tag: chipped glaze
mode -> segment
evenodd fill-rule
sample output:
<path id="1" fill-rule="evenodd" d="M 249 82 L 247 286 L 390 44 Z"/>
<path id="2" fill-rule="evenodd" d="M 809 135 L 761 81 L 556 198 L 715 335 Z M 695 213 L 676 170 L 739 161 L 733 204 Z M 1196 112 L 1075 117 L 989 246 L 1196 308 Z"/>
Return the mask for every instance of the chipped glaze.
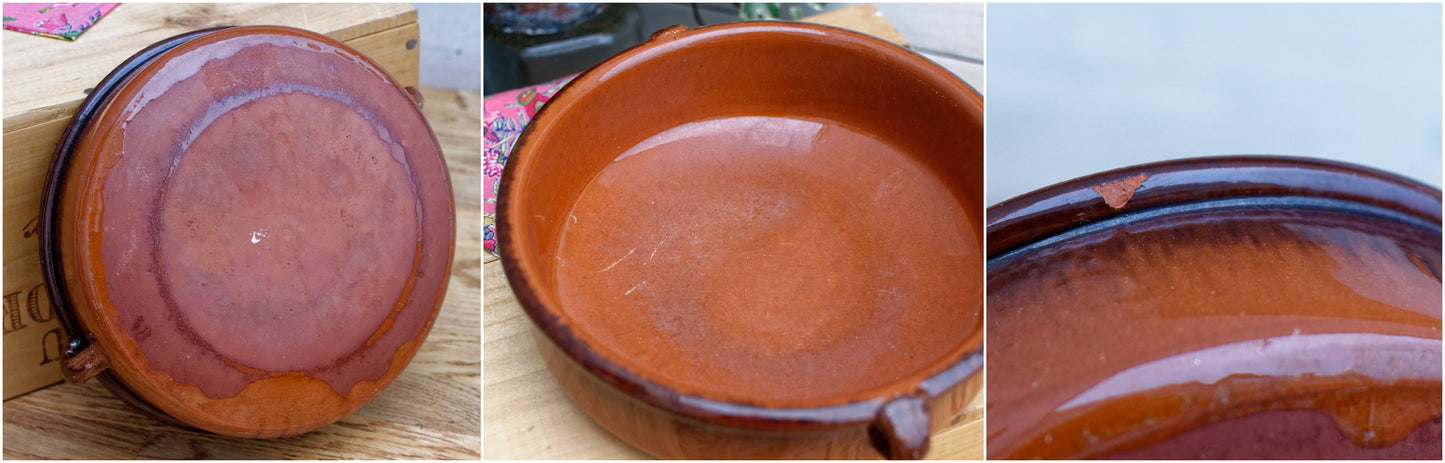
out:
<path id="1" fill-rule="evenodd" d="M 111 363 L 105 380 L 121 397 L 133 397 L 143 409 L 200 429 L 241 437 L 276 437 L 309 431 L 334 421 L 365 404 L 401 371 L 426 335 L 440 305 L 451 260 L 454 230 L 450 188 L 438 145 L 412 98 L 375 64 L 336 41 L 309 32 L 282 27 L 256 26 L 206 31 L 142 61 L 81 118 L 73 146 L 62 146 L 50 201 L 58 201 L 54 246 L 65 280 L 72 321 Z"/>
<path id="2" fill-rule="evenodd" d="M 1441 372 L 1440 192 L 1402 177 L 1338 163 L 1294 158 L 1233 157 L 1186 160 L 1123 169 L 1057 185 L 990 208 L 988 294 L 988 452 L 990 458 L 1440 458 Z M 1097 194 L 1068 207 L 1037 207 L 1111 181 L 1139 178 L 1142 172 L 1152 173 L 1121 208 Z M 1088 216 L 1088 220 L 1030 235 L 1015 228 L 1023 210 L 1050 211 L 1058 217 Z"/>
<path id="3" fill-rule="evenodd" d="M 671 458 L 918 458 L 928 450 L 928 433 L 948 425 L 981 385 L 982 221 L 982 100 L 967 85 L 923 58 L 876 39 L 824 26 L 784 23 L 744 23 L 691 30 L 672 28 L 576 78 L 543 108 L 514 149 L 501 190 L 498 230 L 509 282 L 539 330 L 538 345 L 554 375 L 583 410 L 613 434 L 654 455 Z"/>
<path id="4" fill-rule="evenodd" d="M 1092 189 L 1099 194 L 1109 206 L 1115 209 L 1122 209 L 1128 202 L 1132 198 L 1134 193 L 1149 177 L 1148 173 L 1143 173 L 1126 178 L 1094 186 Z"/>

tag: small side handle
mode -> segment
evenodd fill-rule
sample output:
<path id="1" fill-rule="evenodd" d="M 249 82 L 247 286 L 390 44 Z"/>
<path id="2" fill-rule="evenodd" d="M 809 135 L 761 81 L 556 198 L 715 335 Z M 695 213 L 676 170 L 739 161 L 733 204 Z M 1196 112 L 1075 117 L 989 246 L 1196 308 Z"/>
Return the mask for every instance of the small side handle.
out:
<path id="1" fill-rule="evenodd" d="M 927 395 L 914 394 L 897 397 L 891 400 L 881 409 L 874 422 L 869 428 L 869 434 L 873 445 L 880 454 L 890 459 L 922 459 L 929 448 L 930 430 L 929 401 Z"/>
<path id="2" fill-rule="evenodd" d="M 406 91 L 410 96 L 416 105 L 418 109 L 423 109 L 424 103 L 424 98 L 418 88 L 410 86 L 404 87 Z"/>
<path id="3" fill-rule="evenodd" d="M 691 30 L 687 27 L 682 25 L 676 25 L 656 31 L 650 35 L 648 40 L 649 42 L 670 40 L 682 33 Z"/>
<path id="4" fill-rule="evenodd" d="M 94 343 L 90 343 L 80 338 L 74 338 L 68 343 L 65 351 L 62 356 L 62 370 L 63 376 L 69 383 L 82 384 L 109 368 L 110 364 L 108 357 Z"/>

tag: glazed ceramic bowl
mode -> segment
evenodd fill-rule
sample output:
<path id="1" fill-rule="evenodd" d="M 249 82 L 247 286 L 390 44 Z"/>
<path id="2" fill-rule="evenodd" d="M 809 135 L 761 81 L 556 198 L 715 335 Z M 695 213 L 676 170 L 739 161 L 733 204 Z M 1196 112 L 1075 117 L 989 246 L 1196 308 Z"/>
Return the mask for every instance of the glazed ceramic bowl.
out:
<path id="1" fill-rule="evenodd" d="M 667 458 L 920 457 L 927 449 L 929 432 L 949 424 L 981 384 L 982 243 L 981 239 L 982 103 L 978 94 L 944 69 L 904 49 L 861 34 L 817 25 L 770 22 L 668 30 L 581 75 L 549 101 L 517 142 L 501 187 L 498 228 L 503 262 L 513 290 L 539 330 L 538 345 L 557 379 L 582 409 L 609 431 L 648 453 Z"/>
<path id="2" fill-rule="evenodd" d="M 95 87 L 71 121 L 53 158 L 42 206 L 41 253 L 47 286 L 69 340 L 63 357 L 66 379 L 80 383 L 97 376 L 113 393 L 146 414 L 172 425 L 241 437 L 277 437 L 301 433 L 329 424 L 365 405 L 401 372 L 423 342 L 440 306 L 448 278 L 454 239 L 453 208 L 446 167 L 438 144 L 412 95 L 371 60 L 325 36 L 285 27 L 253 26 L 202 30 L 163 40 L 127 60 Z"/>
<path id="3" fill-rule="evenodd" d="M 1223 157 L 1163 162 L 1115 170 L 1059 184 L 1004 202 L 988 210 L 988 452 L 990 458 L 1257 459 L 1437 459 L 1441 458 L 1441 191 L 1406 178 L 1358 166 L 1305 158 Z"/>

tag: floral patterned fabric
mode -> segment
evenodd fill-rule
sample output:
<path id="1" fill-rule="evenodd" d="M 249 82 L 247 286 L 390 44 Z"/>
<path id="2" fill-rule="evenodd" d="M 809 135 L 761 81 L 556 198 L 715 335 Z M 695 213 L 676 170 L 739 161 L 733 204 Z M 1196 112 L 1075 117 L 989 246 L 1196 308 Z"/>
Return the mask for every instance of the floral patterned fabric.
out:
<path id="1" fill-rule="evenodd" d="M 5 29 L 37 35 L 73 41 L 102 17 L 116 7 L 118 3 L 87 4 L 83 3 L 6 3 L 3 7 L 3 25 Z"/>
<path id="2" fill-rule="evenodd" d="M 483 158 L 484 192 L 483 217 L 484 249 L 493 254 L 498 254 L 496 231 L 496 204 L 502 175 L 511 150 L 524 128 L 535 116 L 538 110 L 558 91 L 576 75 L 572 75 L 542 84 L 499 93 L 486 97 L 483 102 L 484 142 Z"/>

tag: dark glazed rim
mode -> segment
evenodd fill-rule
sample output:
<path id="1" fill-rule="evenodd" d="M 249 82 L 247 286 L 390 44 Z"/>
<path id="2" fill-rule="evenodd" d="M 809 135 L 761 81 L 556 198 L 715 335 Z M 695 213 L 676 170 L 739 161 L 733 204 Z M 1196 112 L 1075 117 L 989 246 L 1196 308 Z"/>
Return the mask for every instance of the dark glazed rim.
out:
<path id="1" fill-rule="evenodd" d="M 932 363 L 921 372 L 945 363 L 949 366 L 920 381 L 915 389 L 886 396 L 879 395 L 841 404 L 812 407 L 774 407 L 752 402 L 718 400 L 682 393 L 646 378 L 615 363 L 581 339 L 562 318 L 558 310 L 543 303 L 516 245 L 504 242 L 499 253 L 512 290 L 535 325 L 561 350 L 590 373 L 630 397 L 662 410 L 700 421 L 746 429 L 767 430 L 819 430 L 875 422 L 890 401 L 918 393 L 926 394 L 931 401 L 957 387 L 982 370 L 983 365 L 982 324 L 964 340 L 965 346 L 978 337 L 978 348 Z M 705 40 L 706 36 L 732 32 L 759 33 L 800 32 L 814 34 L 823 33 L 869 46 L 916 72 L 946 76 L 949 83 L 956 85 L 954 91 L 979 108 L 978 120 L 982 121 L 982 99 L 973 88 L 942 67 L 899 46 L 864 34 L 824 25 L 778 22 L 744 22 L 691 29 L 678 26 L 655 33 L 648 41 L 621 53 L 579 75 L 558 92 L 527 126 L 512 149 L 509 170 L 502 176 L 498 206 L 498 238 L 511 242 L 511 232 L 521 222 L 511 211 L 517 198 L 527 194 L 517 177 L 517 167 L 525 165 L 528 140 L 537 135 L 537 127 L 549 126 L 556 115 L 569 109 L 572 100 L 583 97 L 578 83 L 594 83 L 617 66 L 668 45 L 685 40 Z M 902 381 L 918 377 L 916 373 Z"/>
<path id="2" fill-rule="evenodd" d="M 1127 220 L 1148 215 L 1150 211 L 1209 203 L 1250 204 L 1349 210 L 1355 212 L 1418 224 L 1433 224 L 1438 234 L 1442 211 L 1442 191 L 1399 175 L 1355 164 L 1305 157 L 1261 155 L 1233 155 L 1170 160 L 1116 169 L 1055 184 L 1005 201 L 987 209 L 987 253 L 990 266 L 999 258 L 1074 230 L 1107 220 Z M 1128 201 L 1117 209 L 1109 205 L 1094 187 L 1140 176 L 1147 175 Z"/>
<path id="3" fill-rule="evenodd" d="M 1223 201 L 1279 204 L 1288 207 L 1345 208 L 1362 213 L 1416 223 L 1430 223 L 1438 229 L 1441 222 L 1441 191 L 1412 179 L 1351 163 L 1297 156 L 1231 155 L 1147 163 L 1072 179 L 1004 201 L 987 209 L 988 259 L 990 263 L 1013 252 L 1105 220 L 1126 220 L 1168 207 Z M 1119 208 L 1110 207 L 1093 187 L 1147 175 L 1128 201 Z"/>
<path id="4" fill-rule="evenodd" d="M 43 277 L 58 320 L 69 337 L 65 346 L 64 359 L 73 356 L 91 344 L 90 333 L 81 326 L 75 317 L 67 289 L 60 252 L 57 216 L 63 196 L 63 187 L 73 149 L 93 117 L 115 91 L 126 83 L 133 74 L 162 54 L 192 40 L 231 27 L 220 26 L 183 33 L 163 40 L 144 48 L 115 68 L 93 88 L 77 110 L 61 137 L 51 163 L 42 195 L 39 226 L 40 256 Z M 195 427 L 180 421 L 143 400 L 124 385 L 107 369 L 95 377 L 113 394 L 131 407 L 152 418 L 169 425 L 193 431 L 201 431 Z"/>

